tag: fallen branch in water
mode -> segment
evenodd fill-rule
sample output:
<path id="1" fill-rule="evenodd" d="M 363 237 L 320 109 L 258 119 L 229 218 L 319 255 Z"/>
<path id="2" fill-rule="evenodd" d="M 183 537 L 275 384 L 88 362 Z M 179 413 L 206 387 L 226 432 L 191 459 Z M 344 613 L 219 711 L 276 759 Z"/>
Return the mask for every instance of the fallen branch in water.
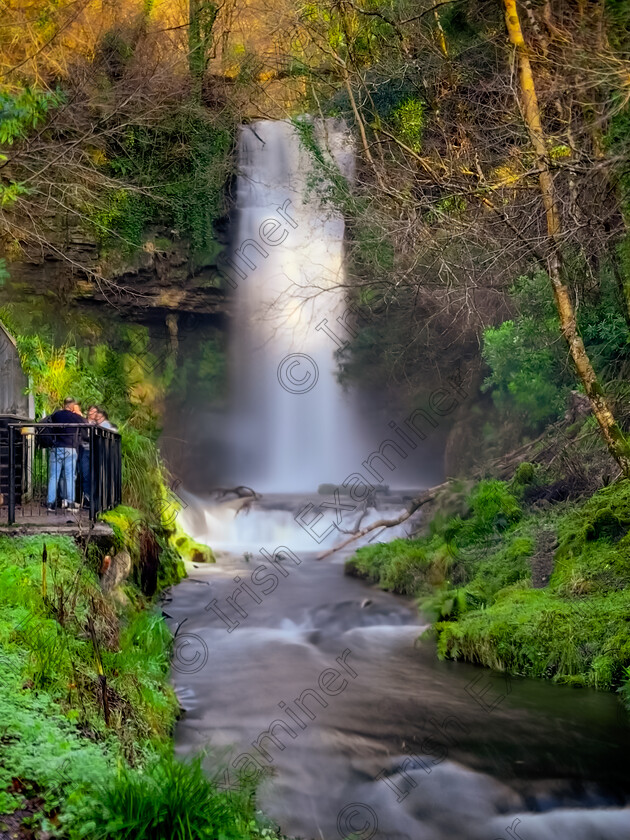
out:
<path id="1" fill-rule="evenodd" d="M 393 527 L 402 523 L 408 519 L 422 506 L 428 502 L 433 500 L 439 491 L 448 486 L 449 482 L 445 482 L 435 487 L 431 488 L 419 496 L 411 500 L 406 511 L 398 517 L 393 519 L 381 519 L 361 529 L 353 534 L 346 540 L 318 556 L 317 559 L 321 560 L 338 551 L 357 539 L 378 528 L 386 528 Z"/>
<path id="2" fill-rule="evenodd" d="M 218 488 L 215 490 L 218 499 L 226 498 L 225 497 L 230 494 L 234 494 L 238 498 L 250 498 L 254 500 L 258 500 L 262 498 L 262 495 L 258 493 L 248 486 L 240 485 L 233 488 Z"/>

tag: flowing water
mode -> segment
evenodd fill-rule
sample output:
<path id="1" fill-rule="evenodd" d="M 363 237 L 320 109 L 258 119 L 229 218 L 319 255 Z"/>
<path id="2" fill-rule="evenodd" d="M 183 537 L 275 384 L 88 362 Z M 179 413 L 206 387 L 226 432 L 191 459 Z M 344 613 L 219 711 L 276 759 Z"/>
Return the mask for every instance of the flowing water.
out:
<path id="1" fill-rule="evenodd" d="M 283 510 L 255 509 L 237 514 L 230 504 L 194 514 L 190 504 L 185 525 L 200 539 L 223 546 L 216 565 L 191 569 L 190 578 L 177 587 L 165 609 L 178 629 L 174 662 L 174 684 L 186 713 L 178 727 L 177 742 L 180 755 L 211 746 L 208 768 L 222 762 L 221 785 L 234 785 L 239 768 L 246 776 L 265 769 L 259 799 L 261 807 L 290 835 L 311 840 L 380 840 L 491 840 L 517 838 L 524 840 L 621 840 L 630 836 L 630 730 L 615 696 L 503 675 L 465 664 L 438 662 L 431 638 L 417 641 L 425 626 L 412 602 L 343 575 L 342 554 L 320 560 L 293 518 L 305 499 L 284 499 Z"/>
<path id="2" fill-rule="evenodd" d="M 351 476 L 364 493 L 366 485 L 429 486 L 440 479 L 440 417 L 419 417 L 417 431 L 398 428 L 404 421 L 379 400 L 344 388 L 338 380 L 336 354 L 356 333 L 355 314 L 344 301 L 344 220 L 333 204 L 317 197 L 330 194 L 334 178 L 353 178 L 353 149 L 342 121 L 330 119 L 311 123 L 313 136 L 322 146 L 325 171 L 313 164 L 313 156 L 301 145 L 295 126 L 288 121 L 262 121 L 243 127 L 240 138 L 235 230 L 225 274 L 232 287 L 234 312 L 229 364 L 230 396 L 228 408 L 192 433 L 206 436 L 222 486 L 244 484 L 266 493 L 313 492 L 323 483 L 339 484 Z M 387 460 L 378 457 L 375 468 L 369 455 L 386 447 Z"/>
<path id="3" fill-rule="evenodd" d="M 464 664 L 438 661 L 431 637 L 418 640 L 425 627 L 413 603 L 343 575 L 343 552 L 318 560 L 323 551 L 359 525 L 404 511 L 405 493 L 384 493 L 383 475 L 392 487 L 429 486 L 440 478 L 428 466 L 440 454 L 436 436 L 410 438 L 413 424 L 386 423 L 386 440 L 376 443 L 352 393 L 346 393 L 336 380 L 334 353 L 347 323 L 341 294 L 330 290 L 343 279 L 343 221 L 307 197 L 311 168 L 289 122 L 259 122 L 242 129 L 238 186 L 239 229 L 230 259 L 236 303 L 232 355 L 233 402 L 219 422 L 211 457 L 221 462 L 225 484 L 247 484 L 264 493 L 262 500 L 185 497 L 184 528 L 217 551 L 217 564 L 190 568 L 190 577 L 174 589 L 165 609 L 177 631 L 173 664 L 174 684 L 186 712 L 177 728 L 177 748 L 181 755 L 210 747 L 207 768 L 223 767 L 216 780 L 223 786 L 234 786 L 238 775 L 262 775 L 259 804 L 289 835 L 314 840 L 514 840 L 621 840 L 630 838 L 630 730 L 615 696 L 505 676 Z M 341 124 L 329 121 L 312 126 L 343 173 L 352 177 L 352 152 Z M 341 484 L 349 475 L 350 496 L 315 496 L 319 483 Z M 415 526 L 413 518 L 385 537 L 404 536 Z"/>

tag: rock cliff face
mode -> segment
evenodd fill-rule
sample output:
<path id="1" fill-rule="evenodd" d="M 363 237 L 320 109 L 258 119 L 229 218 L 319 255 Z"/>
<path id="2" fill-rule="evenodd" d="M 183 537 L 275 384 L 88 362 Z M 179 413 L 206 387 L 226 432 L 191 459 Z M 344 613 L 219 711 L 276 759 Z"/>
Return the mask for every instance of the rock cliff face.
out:
<path id="1" fill-rule="evenodd" d="M 11 281 L 11 295 L 19 296 L 43 295 L 67 303 L 114 306 L 120 314 L 140 323 L 163 322 L 179 314 L 193 314 L 198 317 L 222 315 L 226 310 L 226 298 L 217 263 L 221 245 L 204 259 L 193 259 L 187 241 L 167 238 L 162 231 L 156 230 L 148 232 L 142 249 L 128 257 L 104 257 L 98 245 L 80 226 L 66 227 L 57 220 L 56 227 L 51 221 L 46 244 L 39 246 L 25 246 L 21 258 L 8 264 Z"/>

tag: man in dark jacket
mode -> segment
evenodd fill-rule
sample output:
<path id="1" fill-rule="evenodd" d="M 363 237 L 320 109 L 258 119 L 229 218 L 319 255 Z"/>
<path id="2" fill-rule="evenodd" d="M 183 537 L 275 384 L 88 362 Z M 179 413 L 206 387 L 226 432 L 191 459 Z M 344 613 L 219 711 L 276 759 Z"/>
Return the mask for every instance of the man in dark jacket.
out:
<path id="1" fill-rule="evenodd" d="M 62 501 L 62 505 L 74 510 L 80 506 L 75 503 L 75 482 L 77 462 L 77 452 L 80 441 L 79 428 L 77 424 L 86 424 L 86 419 L 72 410 L 76 400 L 69 397 L 64 400 L 63 408 L 54 412 L 47 421 L 56 427 L 52 433 L 52 442 L 49 453 L 49 475 L 47 505 L 49 511 L 54 511 L 60 479 L 63 474 L 65 478 L 65 497 Z"/>

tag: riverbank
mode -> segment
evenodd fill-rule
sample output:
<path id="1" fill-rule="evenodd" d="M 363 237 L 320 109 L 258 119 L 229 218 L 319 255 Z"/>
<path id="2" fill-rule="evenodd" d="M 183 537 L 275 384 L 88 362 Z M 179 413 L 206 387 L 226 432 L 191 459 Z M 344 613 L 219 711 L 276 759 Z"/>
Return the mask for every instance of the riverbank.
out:
<path id="1" fill-rule="evenodd" d="M 420 611 L 431 618 L 440 658 L 467 661 L 508 673 L 547 679 L 579 687 L 584 686 L 620 692 L 626 708 L 630 708 L 630 549 L 630 481 L 620 481 L 578 499 L 544 500 L 549 487 L 541 470 L 533 464 L 522 464 L 509 481 L 451 482 L 435 504 L 419 538 L 360 548 L 346 563 L 346 573 L 373 581 L 384 589 L 416 596 Z"/>
<path id="2" fill-rule="evenodd" d="M 253 786 L 237 779 L 229 791 L 220 790 L 203 775 L 199 758 L 183 764 L 173 758 L 172 730 L 181 710 L 168 678 L 173 638 L 156 603 L 129 578 L 109 589 L 99 577 L 103 551 L 90 542 L 82 548 L 68 537 L 44 535 L 36 537 L 0 537 L 0 837 L 28 840 L 51 838 L 208 838 L 274 838 L 278 836 L 256 811 Z"/>

